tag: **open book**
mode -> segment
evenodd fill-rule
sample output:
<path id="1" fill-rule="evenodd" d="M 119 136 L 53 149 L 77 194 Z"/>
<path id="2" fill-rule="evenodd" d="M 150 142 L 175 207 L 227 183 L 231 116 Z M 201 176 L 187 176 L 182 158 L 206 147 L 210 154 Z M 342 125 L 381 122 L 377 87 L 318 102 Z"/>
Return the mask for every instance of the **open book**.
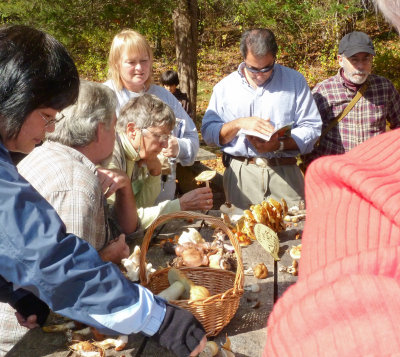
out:
<path id="1" fill-rule="evenodd" d="M 276 133 L 278 133 L 278 137 L 280 138 L 286 136 L 290 136 L 290 132 L 293 124 L 295 122 L 291 122 L 286 125 L 282 127 L 277 128 L 269 135 L 265 135 L 255 131 L 244 129 L 243 128 L 239 130 L 238 135 L 245 135 L 254 136 L 262 139 L 266 141 L 269 141 L 272 136 Z"/>

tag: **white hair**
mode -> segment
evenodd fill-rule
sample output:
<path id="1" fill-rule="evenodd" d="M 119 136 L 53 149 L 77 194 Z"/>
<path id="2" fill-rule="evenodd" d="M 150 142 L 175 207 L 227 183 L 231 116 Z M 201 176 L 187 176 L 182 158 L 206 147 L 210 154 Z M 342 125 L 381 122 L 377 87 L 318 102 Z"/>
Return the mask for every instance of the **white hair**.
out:
<path id="1" fill-rule="evenodd" d="M 45 134 L 47 139 L 58 142 L 71 147 L 82 147 L 87 145 L 96 139 L 98 125 L 101 123 L 105 124 L 106 128 L 109 128 L 113 120 L 117 103 L 117 99 L 115 94 L 111 89 L 100 83 L 91 82 L 84 80 L 80 80 L 79 95 L 77 101 L 72 105 L 66 108 L 61 112 L 65 117 L 56 124 L 53 132 Z"/>
<path id="2" fill-rule="evenodd" d="M 375 0 L 375 3 L 377 6 L 388 20 L 390 22 L 396 27 L 400 34 L 400 0 Z"/>

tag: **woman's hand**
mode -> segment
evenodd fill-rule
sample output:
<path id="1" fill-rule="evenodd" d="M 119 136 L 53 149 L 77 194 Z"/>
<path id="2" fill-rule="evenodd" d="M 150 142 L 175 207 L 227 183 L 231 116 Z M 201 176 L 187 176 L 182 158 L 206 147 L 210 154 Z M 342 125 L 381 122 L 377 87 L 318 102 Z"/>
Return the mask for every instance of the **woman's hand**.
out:
<path id="1" fill-rule="evenodd" d="M 186 193 L 179 198 L 181 210 L 185 211 L 189 210 L 207 210 L 212 209 L 213 205 L 213 195 L 211 189 L 207 187 L 203 187 L 201 188 L 195 189 Z"/>
<path id="2" fill-rule="evenodd" d="M 162 170 L 162 166 L 160 161 L 156 155 L 153 156 L 148 158 L 143 161 L 145 163 L 146 163 L 147 168 L 151 176 L 156 176 L 160 175 Z"/>
<path id="3" fill-rule="evenodd" d="M 171 158 L 175 158 L 178 156 L 179 152 L 179 146 L 178 139 L 174 136 L 170 136 L 168 143 L 168 147 L 167 148 L 163 148 L 162 151 L 161 151 L 164 156 Z"/>

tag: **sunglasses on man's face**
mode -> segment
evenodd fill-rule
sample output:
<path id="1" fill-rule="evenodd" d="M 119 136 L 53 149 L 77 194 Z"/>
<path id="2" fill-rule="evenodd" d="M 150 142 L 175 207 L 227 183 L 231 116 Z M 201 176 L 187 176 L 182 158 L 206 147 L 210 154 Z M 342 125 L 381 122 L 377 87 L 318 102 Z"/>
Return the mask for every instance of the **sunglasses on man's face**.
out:
<path id="1" fill-rule="evenodd" d="M 249 72 L 254 73 L 265 73 L 269 72 L 274 68 L 275 60 L 274 61 L 272 64 L 273 65 L 267 66 L 265 67 L 260 69 L 249 66 L 248 66 L 245 61 L 245 67 Z"/>

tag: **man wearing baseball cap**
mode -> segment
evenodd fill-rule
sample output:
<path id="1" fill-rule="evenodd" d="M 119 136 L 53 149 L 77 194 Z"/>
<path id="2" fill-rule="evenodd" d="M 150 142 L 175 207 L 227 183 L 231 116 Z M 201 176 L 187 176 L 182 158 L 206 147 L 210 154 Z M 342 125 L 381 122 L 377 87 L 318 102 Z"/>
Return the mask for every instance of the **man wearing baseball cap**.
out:
<path id="1" fill-rule="evenodd" d="M 339 43 L 338 60 L 340 68 L 337 74 L 317 84 L 312 92 L 322 118 L 323 126 L 320 141 L 312 153 L 313 158 L 326 155 L 333 155 L 345 153 L 370 138 L 378 135 L 386 131 L 386 121 L 392 129 L 400 127 L 400 95 L 391 82 L 382 76 L 371 74 L 375 52 L 373 43 L 369 36 L 362 32 L 355 31 L 345 35 Z"/>

